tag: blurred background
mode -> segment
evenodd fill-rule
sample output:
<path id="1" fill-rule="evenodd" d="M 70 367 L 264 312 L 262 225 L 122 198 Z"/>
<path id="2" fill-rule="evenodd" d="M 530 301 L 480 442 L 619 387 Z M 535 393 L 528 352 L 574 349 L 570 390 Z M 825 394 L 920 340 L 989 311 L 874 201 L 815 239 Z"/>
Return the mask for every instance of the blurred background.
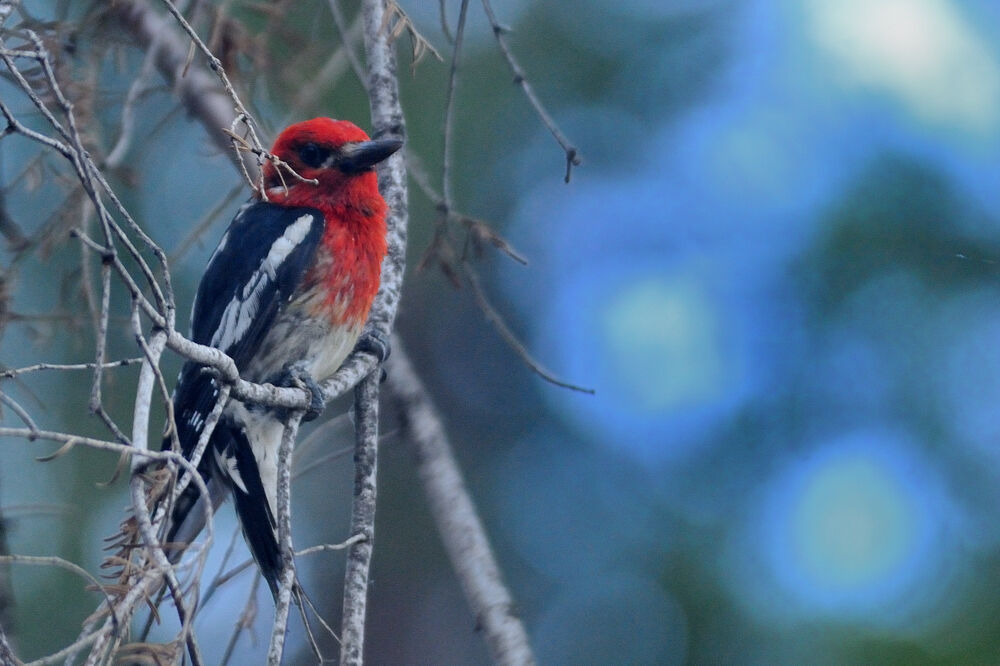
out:
<path id="1" fill-rule="evenodd" d="M 471 2 L 455 114 L 454 193 L 460 211 L 487 221 L 530 261 L 526 267 L 488 251 L 476 265 L 493 302 L 539 360 L 561 378 L 597 390 L 591 396 L 555 387 L 531 373 L 488 323 L 469 292 L 433 269 L 413 271 L 434 234 L 435 206 L 411 184 L 410 268 L 397 326 L 440 410 L 542 664 L 1000 664 L 1000 4 L 987 0 L 646 0 L 529 3 L 497 0 L 494 7 L 533 86 L 585 160 L 564 185 L 564 155 L 515 86 L 479 4 Z M 489 659 L 428 515 L 408 449 L 385 422 L 367 659 L 374 664 L 480 664 Z M 94 336 L 80 295 L 79 249 L 67 241 L 66 188 L 27 141 L 15 136 L 0 143 L 0 176 L 7 214 L 34 241 L 26 252 L 9 239 L 0 257 L 10 298 L 0 351 L 3 366 L 91 360 Z M 113 180 L 134 215 L 169 253 L 183 314 L 209 253 L 247 190 L 155 74 L 136 109 L 137 137 Z M 239 0 L 220 4 L 234 36 L 231 73 L 268 131 L 315 114 L 349 118 L 369 127 L 362 86 L 333 56 L 341 44 L 326 3 L 278 3 L 279 13 Z M 113 475 L 114 457 L 81 450 L 44 465 L 33 460 L 57 447 L 9 439 L 0 448 L 0 494 L 12 553 L 64 556 L 94 571 L 127 503 L 123 482 L 97 487 Z M 22 657 L 36 657 L 71 642 L 97 598 L 62 570 L 12 568 L 14 632 Z M 74 67 L 96 62 L 91 123 L 95 143 L 110 152 L 119 131 L 123 101 L 144 60 L 124 34 L 90 20 L 59 55 Z M 303 471 L 293 495 L 297 547 L 346 539 L 352 473 L 349 454 Z M 411 154 L 438 188 L 448 63 L 425 58 L 412 72 L 403 36 L 400 69 Z M 38 374 L 2 386 L 30 406 L 42 427 L 108 436 L 86 409 L 90 375 Z M 251 587 L 245 573 L 209 599 L 197 627 L 210 662 L 219 659 Z M 325 553 L 301 559 L 301 575 L 313 599 L 337 619 L 344 557 Z M 327 410 L 304 464 L 352 443 L 341 404 Z M 259 663 L 271 624 L 270 596 L 261 588 L 254 631 L 239 638 L 236 663 Z M 430 43 L 450 59 L 437 2 L 400 2 Z M 127 422 L 137 371 L 117 370 L 106 388 L 115 417 Z M 37 15 L 73 23 L 87 3 L 37 3 Z M 125 320 L 110 333 L 113 359 L 136 355 Z M 227 508 L 218 517 L 217 569 L 236 521 Z M 218 15 L 212 3 L 191 3 L 202 31 Z M 289 663 L 311 663 L 297 625 Z M 0 81 L 0 97 L 24 113 L 28 102 Z M 460 3 L 446 0 L 452 31 Z M 238 538 L 233 562 L 247 557 Z M 356 2 L 343 10 L 354 23 Z"/>

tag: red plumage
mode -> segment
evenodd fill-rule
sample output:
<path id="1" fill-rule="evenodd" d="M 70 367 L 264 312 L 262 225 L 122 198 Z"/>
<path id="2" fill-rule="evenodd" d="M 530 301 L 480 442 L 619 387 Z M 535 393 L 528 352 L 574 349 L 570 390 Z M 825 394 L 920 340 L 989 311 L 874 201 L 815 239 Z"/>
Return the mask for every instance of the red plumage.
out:
<path id="1" fill-rule="evenodd" d="M 304 162 L 300 154 L 301 146 L 311 143 L 329 150 L 342 150 L 344 146 L 369 142 L 369 136 L 353 123 L 329 118 L 314 118 L 291 126 L 282 132 L 274 143 L 272 153 L 287 164 L 305 180 L 317 180 L 318 184 L 303 182 L 271 162 L 264 164 L 264 177 L 267 199 L 272 203 L 289 206 L 308 206 L 321 210 L 327 222 L 320 249 L 322 253 L 306 276 L 306 283 L 324 291 L 324 308 L 336 324 L 364 323 L 378 288 L 381 263 L 386 251 L 386 204 L 379 192 L 376 174 L 372 169 L 350 174 L 336 169 L 316 167 Z M 346 308 L 335 308 L 337 301 L 346 302 Z"/>

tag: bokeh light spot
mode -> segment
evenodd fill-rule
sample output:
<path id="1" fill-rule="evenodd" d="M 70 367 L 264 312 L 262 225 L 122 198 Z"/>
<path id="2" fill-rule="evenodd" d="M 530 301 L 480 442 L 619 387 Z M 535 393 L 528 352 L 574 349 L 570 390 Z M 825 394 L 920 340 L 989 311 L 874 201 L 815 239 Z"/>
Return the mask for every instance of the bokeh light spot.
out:
<path id="1" fill-rule="evenodd" d="M 955 593 L 955 527 L 965 523 L 964 515 L 948 493 L 938 471 L 919 453 L 919 444 L 905 432 L 885 427 L 844 433 L 812 446 L 809 453 L 795 457 L 765 483 L 757 510 L 752 510 L 724 565 L 737 588 L 737 597 L 749 605 L 754 614 L 789 623 L 818 620 L 867 623 L 885 629 L 914 632 L 947 619 L 950 607 L 946 600 Z"/>
<path id="2" fill-rule="evenodd" d="M 707 305 L 705 296 L 692 281 L 681 278 L 670 280 L 654 277 L 639 279 L 624 287 L 605 308 L 602 317 L 607 349 L 623 386 L 639 401 L 640 408 L 651 410 L 676 407 L 708 399 L 719 391 L 725 371 L 718 352 L 715 316 Z"/>
<path id="3" fill-rule="evenodd" d="M 984 133 L 995 133 L 1000 121 L 1000 68 L 993 53 L 962 16 L 954 4 L 943 0 L 845 0 L 838 2 L 811 0 L 806 6 L 808 26 L 816 43 L 836 61 L 840 73 L 848 84 L 892 94 L 921 120 L 952 126 L 960 126 Z"/>
<path id="4" fill-rule="evenodd" d="M 888 472 L 863 455 L 834 462 L 816 471 L 803 488 L 793 519 L 796 547 L 804 570 L 820 585 L 827 585 L 833 588 L 848 588 L 870 584 L 890 573 L 895 565 L 902 561 L 913 544 L 914 521 L 908 510 L 902 490 Z"/>

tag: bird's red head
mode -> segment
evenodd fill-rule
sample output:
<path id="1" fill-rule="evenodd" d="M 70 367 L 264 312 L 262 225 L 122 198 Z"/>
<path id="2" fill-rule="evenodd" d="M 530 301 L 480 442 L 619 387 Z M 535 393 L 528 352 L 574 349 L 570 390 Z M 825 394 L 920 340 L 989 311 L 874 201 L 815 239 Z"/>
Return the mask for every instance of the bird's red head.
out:
<path id="1" fill-rule="evenodd" d="M 325 118 L 316 118 L 289 126 L 279 135 L 271 151 L 304 179 L 314 179 L 316 183 L 304 182 L 282 167 L 269 162 L 264 164 L 263 174 L 268 202 L 282 206 L 301 206 L 319 209 L 325 217 L 325 227 L 317 255 L 303 279 L 304 284 L 321 296 L 305 299 L 316 306 L 315 315 L 329 317 L 337 324 L 348 323 L 359 326 L 364 322 L 378 287 L 381 263 L 386 251 L 386 203 L 379 192 L 374 166 L 398 150 L 403 142 L 397 139 L 370 140 L 365 132 L 352 123 Z"/>
<path id="2" fill-rule="evenodd" d="M 316 180 L 318 184 L 302 182 L 285 169 L 270 162 L 265 162 L 263 174 L 268 200 L 284 205 L 316 207 L 328 212 L 331 204 L 345 204 L 362 210 L 371 208 L 370 200 L 382 201 L 378 192 L 374 166 L 399 149 L 403 143 L 397 139 L 371 140 L 365 132 L 351 122 L 321 117 L 291 125 L 280 134 L 275 142 L 271 152 L 287 164 L 304 179 Z"/>

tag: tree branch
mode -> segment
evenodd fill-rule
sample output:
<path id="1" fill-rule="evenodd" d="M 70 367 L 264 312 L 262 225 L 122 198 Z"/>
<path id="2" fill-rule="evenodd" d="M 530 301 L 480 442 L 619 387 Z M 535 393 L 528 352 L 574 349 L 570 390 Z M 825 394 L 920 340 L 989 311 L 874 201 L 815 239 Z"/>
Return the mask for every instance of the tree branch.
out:
<path id="1" fill-rule="evenodd" d="M 351 535 L 363 534 L 366 538 L 350 547 L 345 577 L 340 664 L 356 666 L 363 663 L 364 633 L 369 569 L 373 549 L 376 487 L 379 377 L 377 367 L 371 367 L 355 391 L 356 447 L 354 500 L 352 506 Z M 380 189 L 389 207 L 387 223 L 387 253 L 382 265 L 380 286 L 366 325 L 379 331 L 388 339 L 399 303 L 404 269 L 408 214 L 408 198 L 404 158 L 397 152 L 378 166 Z M 405 138 L 405 123 L 400 103 L 394 50 L 386 27 L 386 8 L 383 0 L 363 0 L 362 11 L 364 25 L 368 91 L 371 108 L 373 136 Z"/>
<path id="2" fill-rule="evenodd" d="M 406 440 L 412 448 L 417 460 L 417 470 L 427 497 L 432 515 L 469 604 L 483 633 L 494 662 L 503 666 L 527 666 L 535 663 L 526 632 L 514 611 L 514 602 L 503 582 L 500 570 L 492 553 L 486 533 L 466 488 L 439 415 L 423 384 L 415 372 L 397 336 L 393 343 L 393 353 L 387 363 L 389 400 L 394 411 L 399 414 Z"/>
<path id="3" fill-rule="evenodd" d="M 355 459 L 355 473 L 350 533 L 362 537 L 348 549 L 344 584 L 340 662 L 341 666 L 361 666 L 363 658 L 368 581 L 374 542 L 375 517 L 377 489 L 376 482 L 378 430 L 378 373 L 372 373 L 355 388 L 356 432 Z"/>
<path id="4" fill-rule="evenodd" d="M 275 617 L 267 657 L 267 665 L 272 666 L 280 666 L 286 632 L 289 613 L 295 582 L 294 554 L 291 531 L 290 481 L 291 457 L 294 446 L 294 442 L 302 416 L 302 412 L 294 412 L 289 418 L 283 432 L 278 454 L 277 521 L 277 530 L 282 566 L 278 581 L 278 592 L 275 605 Z"/>

